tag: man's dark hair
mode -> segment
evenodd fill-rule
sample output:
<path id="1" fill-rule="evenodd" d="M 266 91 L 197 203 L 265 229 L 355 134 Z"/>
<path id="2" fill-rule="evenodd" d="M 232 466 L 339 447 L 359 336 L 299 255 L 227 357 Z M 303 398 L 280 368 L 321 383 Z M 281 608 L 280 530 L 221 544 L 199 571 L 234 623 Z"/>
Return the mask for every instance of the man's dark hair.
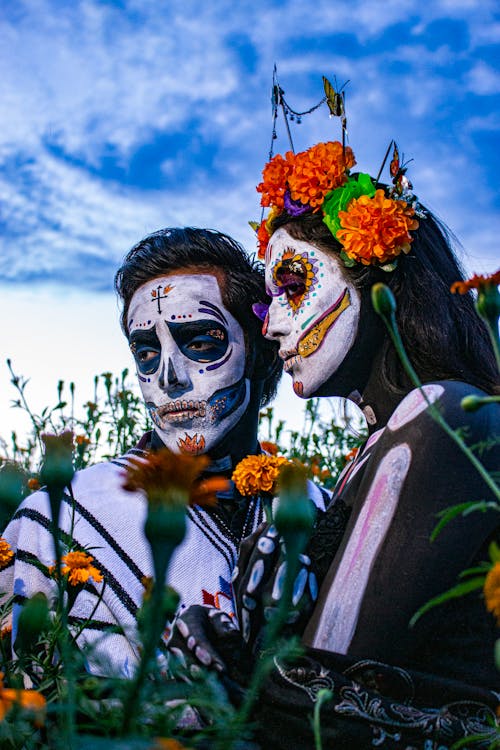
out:
<path id="1" fill-rule="evenodd" d="M 448 379 L 464 381 L 491 393 L 500 392 L 499 377 L 493 350 L 486 327 L 475 311 L 472 294 L 460 295 L 450 293 L 450 285 L 464 278 L 459 262 L 452 249 L 450 234 L 443 224 L 426 209 L 426 218 L 419 219 L 419 228 L 411 233 L 414 238 L 409 255 L 400 254 L 395 271 L 385 272 L 375 266 L 356 265 L 342 268 L 346 278 L 358 289 L 363 298 L 369 300 L 369 291 L 375 282 L 383 282 L 392 290 L 397 302 L 396 319 L 406 351 L 418 375 L 423 382 Z M 272 223 L 273 232 L 282 226 L 295 239 L 312 243 L 340 259 L 341 246 L 331 233 L 318 213 L 306 214 L 294 218 L 283 212 Z M 403 393 L 409 384 L 389 337 L 384 336 L 383 357 L 384 366 L 381 379 L 387 389 L 395 393 Z"/>
<path id="2" fill-rule="evenodd" d="M 228 236 L 215 230 L 187 227 L 183 228 L 165 228 L 145 237 L 128 252 L 115 276 L 115 288 L 122 302 L 121 325 L 123 332 L 128 336 L 128 310 L 132 297 L 139 287 L 156 277 L 179 271 L 203 271 L 214 274 L 218 279 L 224 304 L 241 326 L 245 334 L 247 350 L 254 360 L 254 379 L 261 379 L 263 386 L 262 405 L 267 404 L 275 394 L 281 373 L 282 364 L 277 355 L 278 344 L 265 339 L 261 332 L 261 322 L 253 313 L 252 304 L 256 302 L 270 303 L 265 291 L 264 274 L 262 264 L 251 261 L 240 244 Z"/>

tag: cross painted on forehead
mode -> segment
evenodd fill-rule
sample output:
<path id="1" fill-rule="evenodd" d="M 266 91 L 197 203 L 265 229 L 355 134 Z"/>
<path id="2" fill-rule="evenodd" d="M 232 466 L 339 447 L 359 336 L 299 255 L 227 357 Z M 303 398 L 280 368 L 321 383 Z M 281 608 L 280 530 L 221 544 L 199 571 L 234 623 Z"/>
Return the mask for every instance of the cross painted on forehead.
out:
<path id="1" fill-rule="evenodd" d="M 163 285 L 159 284 L 156 289 L 151 290 L 152 302 L 157 302 L 158 313 L 161 314 L 161 308 L 160 303 L 161 299 L 167 299 L 169 292 L 175 287 L 172 285 L 168 285 L 163 287 L 163 295 L 162 292 L 162 286 Z"/>

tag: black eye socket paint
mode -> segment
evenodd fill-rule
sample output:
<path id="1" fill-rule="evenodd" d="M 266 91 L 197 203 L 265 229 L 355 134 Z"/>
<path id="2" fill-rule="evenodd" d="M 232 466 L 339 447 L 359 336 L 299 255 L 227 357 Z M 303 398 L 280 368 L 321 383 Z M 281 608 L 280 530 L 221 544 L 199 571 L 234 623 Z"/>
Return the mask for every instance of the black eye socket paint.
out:
<path id="1" fill-rule="evenodd" d="M 181 351 L 187 358 L 200 363 L 214 362 L 222 358 L 228 349 L 229 341 L 228 332 L 224 325 L 214 320 L 199 320 L 182 323 L 166 322 L 173 339 Z"/>
<path id="2" fill-rule="evenodd" d="M 137 330 L 133 331 L 129 338 L 129 346 L 133 354 L 139 370 L 142 374 L 153 374 L 158 368 L 160 363 L 161 353 L 161 345 L 154 328 L 146 330 Z"/>

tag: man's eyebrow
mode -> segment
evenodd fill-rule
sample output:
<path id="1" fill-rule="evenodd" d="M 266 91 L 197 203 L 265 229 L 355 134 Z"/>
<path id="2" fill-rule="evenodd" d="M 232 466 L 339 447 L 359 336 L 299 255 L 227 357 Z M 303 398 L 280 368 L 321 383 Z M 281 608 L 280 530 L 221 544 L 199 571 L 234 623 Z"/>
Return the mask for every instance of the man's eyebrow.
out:
<path id="1" fill-rule="evenodd" d="M 129 336 L 129 340 L 136 340 L 147 343 L 153 342 L 157 343 L 158 339 L 155 328 L 154 326 L 148 329 L 134 329 Z"/>
<path id="2" fill-rule="evenodd" d="M 214 315 L 217 318 L 227 326 L 228 322 L 226 318 L 222 312 L 217 306 L 210 302 L 205 300 L 200 300 L 199 304 L 205 306 L 204 308 L 199 308 L 197 311 Z"/>

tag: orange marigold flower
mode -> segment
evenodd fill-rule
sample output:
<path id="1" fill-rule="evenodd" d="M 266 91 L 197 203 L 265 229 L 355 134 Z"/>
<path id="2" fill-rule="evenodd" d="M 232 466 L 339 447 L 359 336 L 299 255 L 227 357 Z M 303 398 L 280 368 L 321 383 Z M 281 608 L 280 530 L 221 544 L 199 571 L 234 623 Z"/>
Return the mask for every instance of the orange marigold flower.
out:
<path id="1" fill-rule="evenodd" d="M 284 158 L 279 154 L 275 155 L 265 166 L 263 170 L 263 180 L 256 188 L 258 192 L 262 193 L 261 201 L 261 205 L 267 207 L 272 205 L 281 210 L 284 206 L 284 195 L 287 188 L 287 180 L 292 171 L 295 157 L 296 156 L 290 151 L 286 153 Z"/>
<path id="2" fill-rule="evenodd" d="M 85 584 L 91 577 L 95 583 L 100 583 L 104 579 L 101 573 L 96 567 L 92 565 L 94 558 L 90 555 L 81 551 L 73 551 L 68 553 L 61 558 L 63 565 L 61 569 L 62 575 L 68 575 L 68 582 L 72 585 Z"/>
<path id="3" fill-rule="evenodd" d="M 5 626 L 0 630 L 0 640 L 5 640 L 10 638 L 12 634 L 12 625 L 10 624 Z"/>
<path id="4" fill-rule="evenodd" d="M 40 489 L 40 483 L 38 479 L 36 478 L 30 478 L 27 483 L 28 488 L 32 491 L 36 491 L 36 490 Z"/>
<path id="5" fill-rule="evenodd" d="M 215 476 L 197 481 L 192 488 L 190 498 L 190 503 L 194 505 L 206 506 L 215 505 L 217 501 L 216 493 L 228 491 L 230 488 L 229 480 L 221 476 Z"/>
<path id="6" fill-rule="evenodd" d="M 178 741 L 178 740 L 170 738 L 155 738 L 155 743 L 150 750 L 190 750 L 189 748 Z"/>
<path id="7" fill-rule="evenodd" d="M 77 435 L 75 439 L 77 445 L 80 446 L 85 446 L 90 444 L 90 439 L 84 435 Z"/>
<path id="8" fill-rule="evenodd" d="M 353 447 L 346 455 L 345 453 L 344 459 L 346 463 L 350 461 L 355 458 L 359 451 L 359 447 Z"/>
<path id="9" fill-rule="evenodd" d="M 474 274 L 471 278 L 467 280 L 454 282 L 450 288 L 452 293 L 466 294 L 469 290 L 474 289 L 480 290 L 481 289 L 500 285 L 500 269 L 489 275 Z"/>
<path id="10" fill-rule="evenodd" d="M 418 221 L 414 219 L 414 209 L 404 201 L 386 198 L 383 190 L 378 189 L 372 198 L 366 195 L 351 200 L 347 211 L 338 211 L 341 227 L 336 236 L 348 257 L 367 266 L 375 261 L 383 264 L 397 257 L 401 252 L 408 253 L 413 239 L 409 232 L 418 228 Z"/>
<path id="11" fill-rule="evenodd" d="M 500 562 L 496 562 L 486 576 L 484 584 L 484 596 L 487 609 L 495 616 L 499 625 L 500 625 Z"/>
<path id="12" fill-rule="evenodd" d="M 347 172 L 356 162 L 351 148 L 347 146 L 344 152 L 341 142 L 334 142 L 320 143 L 303 152 L 296 154 L 293 171 L 288 178 L 288 182 L 291 198 L 317 210 L 321 207 L 328 193 L 344 184 L 347 180 Z"/>
<path id="13" fill-rule="evenodd" d="M 260 441 L 260 445 L 263 451 L 273 456 L 277 455 L 279 449 L 275 442 L 267 441 Z"/>
<path id="14" fill-rule="evenodd" d="M 274 493 L 277 481 L 281 467 L 288 462 L 286 458 L 281 456 L 270 456 L 262 454 L 248 456 L 238 463 L 233 473 L 232 478 L 238 491 L 244 496 L 249 496 L 258 494 L 261 492 Z"/>
<path id="15" fill-rule="evenodd" d="M 268 243 L 269 243 L 270 236 L 269 232 L 267 228 L 267 222 L 265 218 L 261 223 L 257 231 L 257 238 L 258 256 L 260 259 L 264 259 Z"/>
<path id="16" fill-rule="evenodd" d="M 143 597 L 143 601 L 146 601 L 150 599 L 153 591 L 154 585 L 154 577 L 150 576 L 143 576 L 141 579 L 141 583 L 144 588 Z"/>
<path id="17" fill-rule="evenodd" d="M 229 485 L 227 480 L 221 477 L 216 477 L 200 480 L 200 475 L 210 462 L 209 458 L 205 455 L 176 454 L 167 448 L 163 448 L 157 451 L 149 453 L 146 459 L 139 458 L 134 456 L 130 457 L 126 471 L 124 489 L 128 491 L 144 491 L 147 495 L 149 507 L 177 507 L 181 505 L 202 505 L 213 504 L 217 501 L 214 493 L 228 489 Z"/>
<path id="18" fill-rule="evenodd" d="M 0 673 L 0 721 L 2 721 L 10 709 L 17 703 L 21 708 L 34 714 L 33 722 L 35 726 L 41 727 L 44 723 L 46 702 L 45 698 L 36 690 L 32 690 L 5 688 L 3 686 L 3 673 Z"/>
<path id="19" fill-rule="evenodd" d="M 0 537 L 0 570 L 6 567 L 12 558 L 14 557 L 14 553 L 9 544 L 3 537 Z"/>

